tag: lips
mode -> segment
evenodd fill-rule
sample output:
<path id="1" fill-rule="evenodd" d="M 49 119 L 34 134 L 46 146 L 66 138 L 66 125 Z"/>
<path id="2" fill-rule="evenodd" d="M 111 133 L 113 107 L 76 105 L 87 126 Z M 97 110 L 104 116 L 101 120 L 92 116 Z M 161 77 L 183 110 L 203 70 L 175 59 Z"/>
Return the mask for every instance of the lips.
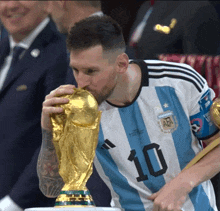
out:
<path id="1" fill-rule="evenodd" d="M 11 15 L 10 18 L 19 18 L 23 16 L 23 14 L 14 14 L 16 15 Z"/>

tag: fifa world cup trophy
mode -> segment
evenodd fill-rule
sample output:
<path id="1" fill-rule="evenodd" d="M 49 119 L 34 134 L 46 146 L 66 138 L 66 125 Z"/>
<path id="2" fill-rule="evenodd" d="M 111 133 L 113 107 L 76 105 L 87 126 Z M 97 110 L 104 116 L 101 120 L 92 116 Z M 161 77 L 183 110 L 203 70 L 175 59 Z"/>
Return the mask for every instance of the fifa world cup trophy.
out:
<path id="1" fill-rule="evenodd" d="M 82 89 L 75 89 L 74 93 L 71 95 L 60 96 L 69 99 L 69 103 L 59 106 L 64 109 L 64 113 L 60 114 L 53 114 L 51 117 L 53 128 L 53 141 L 59 161 L 59 173 L 65 184 L 55 202 L 55 207 L 82 207 L 95 206 L 91 195 L 86 187 L 86 183 L 93 171 L 93 161 L 98 140 L 99 126 L 101 115 L 101 111 L 98 110 L 98 105 L 96 100 L 91 93 Z"/>

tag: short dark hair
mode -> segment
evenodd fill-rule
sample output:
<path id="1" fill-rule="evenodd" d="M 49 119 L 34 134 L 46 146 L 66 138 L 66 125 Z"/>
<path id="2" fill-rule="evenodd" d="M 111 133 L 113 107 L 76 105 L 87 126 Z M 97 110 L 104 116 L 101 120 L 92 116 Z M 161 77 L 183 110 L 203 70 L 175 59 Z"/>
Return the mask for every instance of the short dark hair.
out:
<path id="1" fill-rule="evenodd" d="M 91 16 L 80 21 L 75 24 L 71 29 L 68 35 L 67 40 L 67 47 L 69 51 L 74 50 L 83 50 L 97 45 L 101 45 L 102 46 L 104 51 L 115 50 L 121 50 L 125 51 L 125 42 L 123 36 L 122 30 L 118 23 L 110 17 L 106 15 L 102 15 L 104 16 Z"/>

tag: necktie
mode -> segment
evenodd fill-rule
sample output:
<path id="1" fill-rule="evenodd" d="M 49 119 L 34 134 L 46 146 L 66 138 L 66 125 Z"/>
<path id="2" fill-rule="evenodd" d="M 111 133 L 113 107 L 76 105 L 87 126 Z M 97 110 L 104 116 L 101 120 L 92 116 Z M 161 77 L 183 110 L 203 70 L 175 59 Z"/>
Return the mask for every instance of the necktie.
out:
<path id="1" fill-rule="evenodd" d="M 20 58 L 21 53 L 24 51 L 24 48 L 19 46 L 15 46 L 13 49 L 13 55 L 10 67 L 8 71 L 7 77 L 9 76 L 12 71 L 15 67 Z"/>

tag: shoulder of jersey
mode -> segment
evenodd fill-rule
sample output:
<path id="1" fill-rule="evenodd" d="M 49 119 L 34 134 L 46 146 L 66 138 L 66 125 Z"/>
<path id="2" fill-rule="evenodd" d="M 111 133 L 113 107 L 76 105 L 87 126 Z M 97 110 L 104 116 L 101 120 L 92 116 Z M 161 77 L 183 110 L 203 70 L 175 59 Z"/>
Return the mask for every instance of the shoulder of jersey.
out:
<path id="1" fill-rule="evenodd" d="M 172 84 L 172 81 L 175 82 L 178 80 L 181 80 L 189 82 L 200 92 L 201 92 L 204 87 L 206 82 L 204 78 L 189 65 L 181 63 L 152 60 L 145 60 L 144 62 L 147 64 L 149 81 L 153 80 L 157 80 L 159 84 L 160 83 L 160 79 L 167 80 L 169 80 Z"/>

